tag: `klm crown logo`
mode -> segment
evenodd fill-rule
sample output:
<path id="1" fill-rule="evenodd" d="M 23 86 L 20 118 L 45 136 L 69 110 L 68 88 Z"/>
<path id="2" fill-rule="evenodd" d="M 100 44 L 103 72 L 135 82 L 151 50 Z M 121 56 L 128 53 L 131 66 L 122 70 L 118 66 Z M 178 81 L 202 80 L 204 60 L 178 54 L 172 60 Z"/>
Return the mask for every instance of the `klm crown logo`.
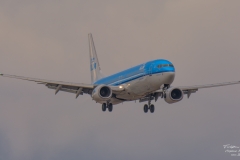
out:
<path id="1" fill-rule="evenodd" d="M 91 61 L 91 66 L 90 67 L 91 71 L 96 69 L 96 65 L 95 58 L 92 58 Z"/>

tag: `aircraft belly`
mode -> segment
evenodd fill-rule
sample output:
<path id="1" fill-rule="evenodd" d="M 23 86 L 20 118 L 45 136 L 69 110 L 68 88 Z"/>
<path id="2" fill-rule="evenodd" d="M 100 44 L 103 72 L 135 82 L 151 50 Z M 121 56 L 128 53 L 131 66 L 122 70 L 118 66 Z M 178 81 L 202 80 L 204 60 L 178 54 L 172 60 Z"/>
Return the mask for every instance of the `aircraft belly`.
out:
<path id="1" fill-rule="evenodd" d="M 174 78 L 174 74 L 172 73 L 158 73 L 160 74 L 149 75 L 140 78 L 125 84 L 126 91 L 122 92 L 122 93 L 117 95 L 117 98 L 128 100 L 135 100 L 143 97 L 150 93 L 151 93 L 159 89 L 160 89 L 161 85 L 166 84 L 170 84 L 172 83 Z"/>
<path id="2" fill-rule="evenodd" d="M 109 103 L 112 103 L 113 105 L 118 104 L 124 102 L 124 100 L 122 100 L 115 98 L 111 98 L 109 101 Z M 97 103 L 104 104 L 102 103 L 106 103 L 106 101 L 98 101 Z"/>
<path id="3" fill-rule="evenodd" d="M 123 102 L 123 100 L 120 100 L 115 98 L 111 98 L 110 103 L 114 104 L 112 105 L 118 104 Z"/>
<path id="4" fill-rule="evenodd" d="M 139 79 L 133 81 L 128 84 L 126 88 L 126 92 L 122 93 L 121 95 L 117 95 L 118 98 L 126 99 L 129 100 L 133 100 L 138 99 L 147 94 L 145 93 L 151 92 L 160 88 L 159 87 L 158 85 L 150 85 L 149 78 L 149 76 L 145 76 L 147 77 L 142 77 Z M 150 81 L 153 82 L 153 80 Z M 156 79 L 155 82 L 157 81 Z"/>
<path id="5" fill-rule="evenodd" d="M 139 79 L 137 79 L 126 84 L 125 85 L 126 91 L 122 92 L 122 93 L 117 95 L 117 98 L 119 98 L 127 100 L 133 100 L 138 99 L 142 97 L 142 93 L 147 92 L 145 91 L 149 89 L 149 84 L 147 83 L 147 79 L 146 77 L 142 77 Z"/>
<path id="6" fill-rule="evenodd" d="M 129 91 L 137 95 L 141 95 L 143 93 L 147 91 L 145 90 L 149 90 L 149 85 L 147 81 L 147 77 L 144 77 L 144 78 L 140 80 L 135 80 L 137 81 L 130 86 L 132 87 L 129 87 Z"/>

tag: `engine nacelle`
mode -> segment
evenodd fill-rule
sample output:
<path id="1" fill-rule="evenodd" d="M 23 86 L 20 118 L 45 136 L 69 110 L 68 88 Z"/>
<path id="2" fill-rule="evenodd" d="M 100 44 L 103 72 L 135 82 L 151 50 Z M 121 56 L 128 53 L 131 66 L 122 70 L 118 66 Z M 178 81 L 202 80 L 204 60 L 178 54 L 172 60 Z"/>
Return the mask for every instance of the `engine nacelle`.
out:
<path id="1" fill-rule="evenodd" d="M 170 104 L 173 103 L 175 103 L 181 101 L 183 98 L 184 93 L 183 92 L 181 89 L 177 88 L 170 88 L 166 90 L 166 92 L 165 101 Z"/>
<path id="2" fill-rule="evenodd" d="M 98 86 L 93 90 L 92 95 L 93 100 L 97 101 L 98 102 L 102 101 L 106 101 L 110 99 L 112 96 L 112 90 L 109 86 L 101 85 L 99 86 Z"/>

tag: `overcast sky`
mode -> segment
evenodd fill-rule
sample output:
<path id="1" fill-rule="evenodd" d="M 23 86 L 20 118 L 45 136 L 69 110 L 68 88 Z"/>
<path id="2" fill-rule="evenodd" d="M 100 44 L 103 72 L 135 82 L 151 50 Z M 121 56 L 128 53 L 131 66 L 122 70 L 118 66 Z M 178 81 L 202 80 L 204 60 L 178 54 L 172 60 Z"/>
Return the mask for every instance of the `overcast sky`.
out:
<path id="1" fill-rule="evenodd" d="M 162 58 L 170 60 L 176 66 L 176 77 L 173 85 L 195 85 L 240 80 L 239 64 L 240 54 L 240 0 L 152 0 L 148 1 L 138 0 L 101 1 L 73 0 L 66 1 L 60 0 L 0 0 L 0 72 L 9 74 L 61 81 L 90 83 L 88 42 L 87 37 L 88 33 L 92 33 L 103 73 L 108 75 L 150 60 Z M 0 78 L 0 159 L 8 160 L 62 160 L 93 159 L 108 160 L 117 159 L 156 160 L 163 159 L 167 160 L 184 159 L 192 160 L 215 159 L 237 159 L 224 151 L 223 145 L 228 144 L 240 146 L 240 115 L 240 85 L 199 90 L 189 98 L 185 97 L 181 102 L 171 105 L 160 99 L 155 104 L 156 109 L 154 114 L 144 114 L 143 109 L 143 103 L 128 102 L 114 106 L 112 113 L 102 113 L 100 105 L 91 100 L 90 95 L 83 95 L 76 99 L 74 94 L 60 92 L 55 96 L 54 91 L 36 83 L 4 78 Z"/>

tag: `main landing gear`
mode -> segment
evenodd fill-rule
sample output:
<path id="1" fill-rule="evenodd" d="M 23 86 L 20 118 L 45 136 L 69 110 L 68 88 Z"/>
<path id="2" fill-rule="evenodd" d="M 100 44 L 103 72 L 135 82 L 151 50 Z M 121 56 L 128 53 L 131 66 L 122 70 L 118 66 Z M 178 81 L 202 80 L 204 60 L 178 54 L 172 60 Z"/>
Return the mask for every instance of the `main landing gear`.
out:
<path id="1" fill-rule="evenodd" d="M 148 95 L 149 99 L 148 100 L 148 104 L 145 104 L 143 108 L 144 112 L 147 113 L 148 111 L 149 109 L 151 113 L 154 113 L 155 109 L 155 107 L 152 103 L 151 105 L 151 99 L 152 101 L 155 97 L 155 103 L 157 100 L 159 95 L 157 95 L 152 94 Z M 166 98 L 166 92 L 165 94 L 166 90 L 171 86 L 168 84 L 164 84 L 163 88 L 161 89 L 163 89 L 163 93 L 161 95 L 162 98 Z"/>
<path id="2" fill-rule="evenodd" d="M 151 99 L 152 101 L 151 96 L 151 94 L 149 97 L 148 104 L 145 104 L 143 108 L 144 112 L 147 113 L 149 109 L 151 113 L 154 113 L 155 109 L 155 107 L 152 103 L 151 105 Z"/>
<path id="3" fill-rule="evenodd" d="M 143 108 L 144 112 L 147 113 L 148 111 L 149 109 L 151 113 L 154 113 L 155 109 L 155 106 L 152 104 L 148 105 L 146 103 Z"/>
<path id="4" fill-rule="evenodd" d="M 106 103 L 108 104 L 104 103 L 102 105 L 102 111 L 105 112 L 108 107 L 108 111 L 111 112 L 112 112 L 113 108 L 113 107 L 112 103 Z"/>
<path id="5" fill-rule="evenodd" d="M 155 107 L 152 103 L 151 105 L 151 99 L 149 97 L 148 104 L 149 105 L 145 104 L 143 108 L 143 109 L 146 114 L 148 111 L 149 109 L 151 113 L 154 113 L 155 109 Z"/>

